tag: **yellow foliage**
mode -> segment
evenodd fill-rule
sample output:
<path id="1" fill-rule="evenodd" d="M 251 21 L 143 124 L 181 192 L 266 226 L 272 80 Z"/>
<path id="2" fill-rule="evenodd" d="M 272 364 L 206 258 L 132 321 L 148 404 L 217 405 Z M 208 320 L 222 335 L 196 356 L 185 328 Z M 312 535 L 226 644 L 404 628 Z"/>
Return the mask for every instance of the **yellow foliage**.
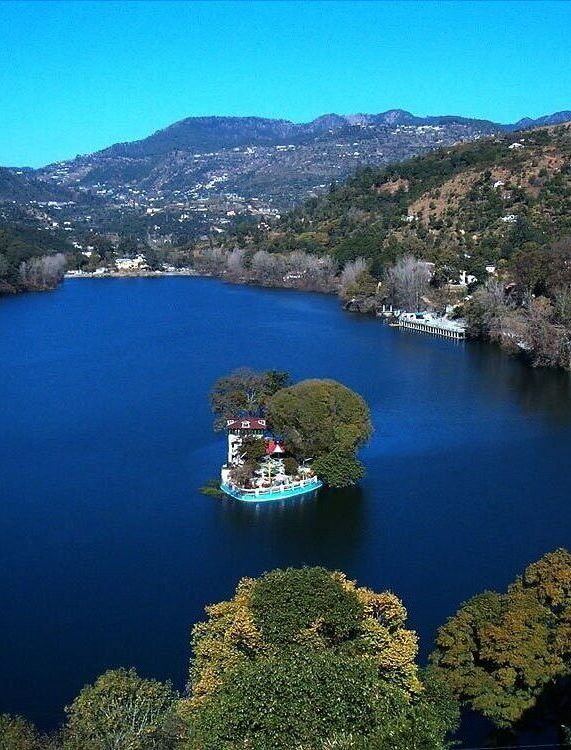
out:
<path id="1" fill-rule="evenodd" d="M 206 610 L 208 618 L 194 627 L 192 643 L 194 656 L 191 665 L 191 697 L 180 706 L 182 714 L 199 705 L 220 688 L 226 674 L 247 660 L 276 653 L 277 646 L 266 642 L 254 622 L 251 606 L 252 589 L 255 583 L 254 579 L 244 578 L 238 584 L 235 595 L 231 600 L 208 606 Z M 363 615 L 359 633 L 354 636 L 352 649 L 357 658 L 365 658 L 376 665 L 382 677 L 413 695 L 420 693 L 422 689 L 415 660 L 418 652 L 418 640 L 415 632 L 404 627 L 407 615 L 406 609 L 399 598 L 391 592 L 378 593 L 366 588 L 359 587 L 343 573 L 337 571 L 330 574 L 345 590 L 357 596 L 363 607 Z M 298 647 L 319 650 L 328 648 L 328 640 L 322 635 L 323 621 L 320 617 L 296 636 L 295 641 Z"/>
<path id="2" fill-rule="evenodd" d="M 194 657 L 191 663 L 190 677 L 192 689 L 191 703 L 199 702 L 216 691 L 221 685 L 224 673 L 236 667 L 242 662 L 256 654 L 262 653 L 265 649 L 261 635 L 253 621 L 250 608 L 251 591 L 254 584 L 254 579 L 244 578 L 239 582 L 233 599 L 212 605 L 205 608 L 209 619 L 196 625 L 193 630 L 193 645 Z"/>

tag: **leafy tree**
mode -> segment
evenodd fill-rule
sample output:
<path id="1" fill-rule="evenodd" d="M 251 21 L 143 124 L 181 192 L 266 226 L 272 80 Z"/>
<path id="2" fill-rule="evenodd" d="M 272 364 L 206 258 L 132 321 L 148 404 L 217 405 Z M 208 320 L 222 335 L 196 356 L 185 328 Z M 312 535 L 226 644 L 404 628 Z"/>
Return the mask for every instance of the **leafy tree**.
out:
<path id="1" fill-rule="evenodd" d="M 360 465 L 355 457 L 355 452 L 370 436 L 372 431 L 369 409 L 361 397 L 345 386 L 333 380 L 307 380 L 278 391 L 270 400 L 268 406 L 268 417 L 273 429 L 285 438 L 299 458 L 314 458 L 317 466 L 321 466 L 324 480 L 331 479 L 334 487 L 354 483 Z M 334 467 L 334 457 L 337 453 L 341 463 Z"/>
<path id="2" fill-rule="evenodd" d="M 241 454 L 245 462 L 250 463 L 259 462 L 265 455 L 265 443 L 263 440 L 255 438 L 247 438 L 242 443 L 240 450 L 241 450 Z"/>
<path id="3" fill-rule="evenodd" d="M 146 245 L 143 250 L 144 257 L 147 264 L 150 270 L 158 270 L 162 267 L 163 259 L 162 254 L 154 247 L 150 245 Z"/>
<path id="4" fill-rule="evenodd" d="M 507 593 L 486 592 L 471 599 L 437 632 L 436 649 L 431 658 L 434 665 L 441 670 L 459 699 L 494 722 L 499 727 L 510 727 L 535 705 L 538 697 L 554 679 L 569 673 L 571 661 L 571 556 L 566 550 L 560 549 L 546 555 L 528 568 L 509 588 Z"/>
<path id="5" fill-rule="evenodd" d="M 0 717 L 0 750 L 40 750 L 41 744 L 41 739 L 39 734 L 33 725 L 25 719 L 19 716 L 14 716 L 3 713 Z"/>
<path id="6" fill-rule="evenodd" d="M 287 456 L 284 460 L 284 469 L 286 474 L 293 476 L 297 474 L 299 467 L 298 462 L 292 456 Z"/>
<path id="7" fill-rule="evenodd" d="M 337 450 L 334 450 L 326 454 L 317 457 L 313 464 L 313 468 L 317 475 L 323 479 L 329 486 L 337 488 L 355 484 L 361 480 L 365 474 L 363 465 L 354 455 Z"/>
<path id="8" fill-rule="evenodd" d="M 548 253 L 535 242 L 528 242 L 511 257 L 510 262 L 510 269 L 515 282 L 520 285 L 525 290 L 528 295 L 539 293 L 545 290 L 545 286 L 549 275 L 550 259 Z"/>
<path id="9" fill-rule="evenodd" d="M 72 250 L 65 238 L 58 234 L 38 232 L 36 225 L 4 224 L 0 219 L 0 294 L 31 289 L 52 288 L 60 281 L 65 265 L 65 259 L 61 252 L 63 250 Z"/>
<path id="10" fill-rule="evenodd" d="M 377 283 L 368 271 L 366 262 L 361 257 L 355 260 L 347 263 L 341 272 L 339 280 L 340 294 L 343 298 L 362 295 L 372 295 L 376 293 Z"/>
<path id="11" fill-rule="evenodd" d="M 140 678 L 134 670 L 119 669 L 106 672 L 91 685 L 85 686 L 70 707 L 66 707 L 67 721 L 64 731 L 64 750 L 167 750 L 174 746 L 174 723 L 173 714 L 176 696 L 170 685 Z"/>
<path id="12" fill-rule="evenodd" d="M 89 245 L 93 247 L 97 254 L 102 258 L 113 253 L 113 246 L 111 240 L 104 235 L 95 233 L 89 235 L 87 241 Z"/>
<path id="13" fill-rule="evenodd" d="M 319 635 L 329 644 L 340 643 L 354 637 L 359 630 L 363 617 L 363 605 L 356 592 L 347 589 L 324 568 L 302 568 L 272 571 L 255 582 L 251 595 L 251 608 L 255 625 L 261 632 L 265 641 L 280 645 L 295 642 L 299 634 L 318 623 Z"/>
<path id="14" fill-rule="evenodd" d="M 355 660 L 328 652 L 313 651 L 265 657 L 245 664 L 229 674 L 219 693 L 195 712 L 190 730 L 191 738 L 190 747 L 202 750 L 227 750 L 246 747 L 256 750 L 288 750 L 306 744 L 314 748 L 316 742 L 345 731 L 365 733 L 374 727 L 378 682 L 374 667 L 363 660 Z"/>
<path id="15" fill-rule="evenodd" d="M 553 298 L 558 319 L 571 330 L 571 237 L 566 237 L 555 243 L 551 250 L 549 261 L 549 271 L 547 281 L 547 287 L 549 295 Z"/>
<path id="16" fill-rule="evenodd" d="M 8 273 L 10 268 L 9 263 L 5 255 L 4 255 L 0 253 L 0 278 L 6 277 Z"/>
<path id="17" fill-rule="evenodd" d="M 292 381 L 288 372 L 276 370 L 270 370 L 263 373 L 263 389 L 266 396 L 271 396 L 279 390 L 289 386 Z"/>
<path id="18" fill-rule="evenodd" d="M 133 257 L 137 255 L 139 251 L 139 245 L 135 237 L 131 236 L 125 236 L 120 238 L 116 251 L 119 257 Z"/>
<path id="19" fill-rule="evenodd" d="M 367 735 L 355 737 L 354 735 L 347 740 L 326 745 L 327 750 L 389 750 L 439 750 L 450 746 L 444 738 L 458 728 L 459 718 L 458 704 L 446 683 L 428 669 L 423 676 L 424 691 L 419 697 L 411 701 L 401 691 L 383 690 L 380 694 L 375 713 L 375 728 Z"/>
<path id="20" fill-rule="evenodd" d="M 406 611 L 397 596 L 387 592 L 377 594 L 348 580 L 344 575 L 319 568 L 289 569 L 269 572 L 257 580 L 242 579 L 232 600 L 208 607 L 208 620 L 194 627 L 190 698 L 181 701 L 180 713 L 189 727 L 188 750 L 230 750 L 247 747 L 255 750 L 303 748 L 314 750 L 338 747 L 359 750 L 398 749 L 441 750 L 446 733 L 457 727 L 457 705 L 436 672 L 420 681 L 415 661 L 417 647 L 415 634 L 405 628 Z"/>
<path id="21" fill-rule="evenodd" d="M 358 587 L 341 573 L 331 573 L 319 567 L 300 570 L 288 569 L 267 574 L 258 580 L 242 579 L 232 600 L 207 607 L 208 620 L 196 625 L 193 631 L 191 673 L 192 690 L 189 705 L 196 706 L 219 689 L 228 671 L 258 657 L 280 654 L 284 648 L 339 650 L 357 656 L 368 657 L 375 665 L 385 681 L 391 682 L 413 695 L 420 690 L 415 659 L 417 646 L 415 634 L 405 628 L 406 610 L 398 598 L 389 592 L 377 593 Z M 312 602 L 312 588 L 316 589 L 316 601 Z"/>
<path id="22" fill-rule="evenodd" d="M 285 372 L 274 370 L 263 372 L 257 372 L 249 368 L 240 368 L 220 378 L 216 381 L 210 394 L 211 407 L 215 415 L 214 427 L 218 430 L 225 428 L 226 420 L 235 416 L 245 414 L 252 416 L 264 414 L 268 401 L 272 395 L 290 383 L 290 375 Z"/>

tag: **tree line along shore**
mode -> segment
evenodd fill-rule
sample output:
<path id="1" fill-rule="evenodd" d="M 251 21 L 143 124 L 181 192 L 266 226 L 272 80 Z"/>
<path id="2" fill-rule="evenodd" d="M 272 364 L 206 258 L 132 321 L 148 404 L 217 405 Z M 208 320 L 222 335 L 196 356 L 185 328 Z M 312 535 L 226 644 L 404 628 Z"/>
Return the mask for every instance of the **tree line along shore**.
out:
<path id="1" fill-rule="evenodd" d="M 124 272 L 127 276 L 171 272 L 218 276 L 232 282 L 336 293 L 357 312 L 373 313 L 386 304 L 413 312 L 430 309 L 465 319 L 469 336 L 486 339 L 526 358 L 532 365 L 571 369 L 571 128 L 565 125 L 497 136 L 438 150 L 383 168 L 362 167 L 344 184 L 332 184 L 325 194 L 307 200 L 277 220 L 260 222 L 259 217 L 239 217 L 226 232 L 174 244 L 151 242 L 148 237 L 119 237 L 94 232 L 63 254 L 55 253 L 62 245 L 20 225 L 0 228 L 0 293 L 51 288 L 60 281 L 64 271 L 106 276 Z"/>

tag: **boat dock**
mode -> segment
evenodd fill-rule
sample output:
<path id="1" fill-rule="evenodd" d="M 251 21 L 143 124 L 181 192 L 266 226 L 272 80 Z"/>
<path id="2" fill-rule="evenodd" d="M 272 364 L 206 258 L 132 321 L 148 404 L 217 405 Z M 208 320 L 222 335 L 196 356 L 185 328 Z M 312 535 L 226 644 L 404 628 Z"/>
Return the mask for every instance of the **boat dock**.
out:
<path id="1" fill-rule="evenodd" d="M 398 327 L 404 329 L 416 331 L 444 337 L 457 340 L 464 340 L 466 337 L 466 330 L 463 321 L 457 320 L 453 320 L 443 317 L 438 317 L 428 313 L 402 313 L 398 318 Z"/>

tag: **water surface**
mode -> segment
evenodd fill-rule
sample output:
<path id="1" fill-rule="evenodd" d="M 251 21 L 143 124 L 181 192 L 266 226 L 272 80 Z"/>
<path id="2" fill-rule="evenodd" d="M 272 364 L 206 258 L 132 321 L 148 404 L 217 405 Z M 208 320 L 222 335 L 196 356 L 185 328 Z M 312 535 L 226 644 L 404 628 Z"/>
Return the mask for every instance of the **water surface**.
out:
<path id="1" fill-rule="evenodd" d="M 127 280 L 70 280 L 55 292 L 0 299 L 0 711 L 21 712 L 49 728 L 84 684 L 109 667 L 134 666 L 144 675 L 171 679 L 181 689 L 186 681 L 190 629 L 208 603 L 230 596 L 238 578 L 278 566 L 316 564 L 339 568 L 373 589 L 392 589 L 404 599 L 426 656 L 436 629 L 462 601 L 485 588 L 504 588 L 527 563 L 559 545 L 571 546 L 571 388 L 568 376 L 532 370 L 489 346 L 436 339 L 387 328 L 376 321 L 344 313 L 332 297 L 230 286 L 211 279 L 166 278 Z M 368 474 L 360 488 L 322 493 L 316 500 L 250 507 L 203 496 L 196 489 L 215 476 L 224 456 L 224 439 L 212 433 L 207 394 L 214 379 L 240 365 L 290 370 L 294 379 L 332 376 L 361 393 L 371 407 L 376 433 L 362 455 Z"/>

